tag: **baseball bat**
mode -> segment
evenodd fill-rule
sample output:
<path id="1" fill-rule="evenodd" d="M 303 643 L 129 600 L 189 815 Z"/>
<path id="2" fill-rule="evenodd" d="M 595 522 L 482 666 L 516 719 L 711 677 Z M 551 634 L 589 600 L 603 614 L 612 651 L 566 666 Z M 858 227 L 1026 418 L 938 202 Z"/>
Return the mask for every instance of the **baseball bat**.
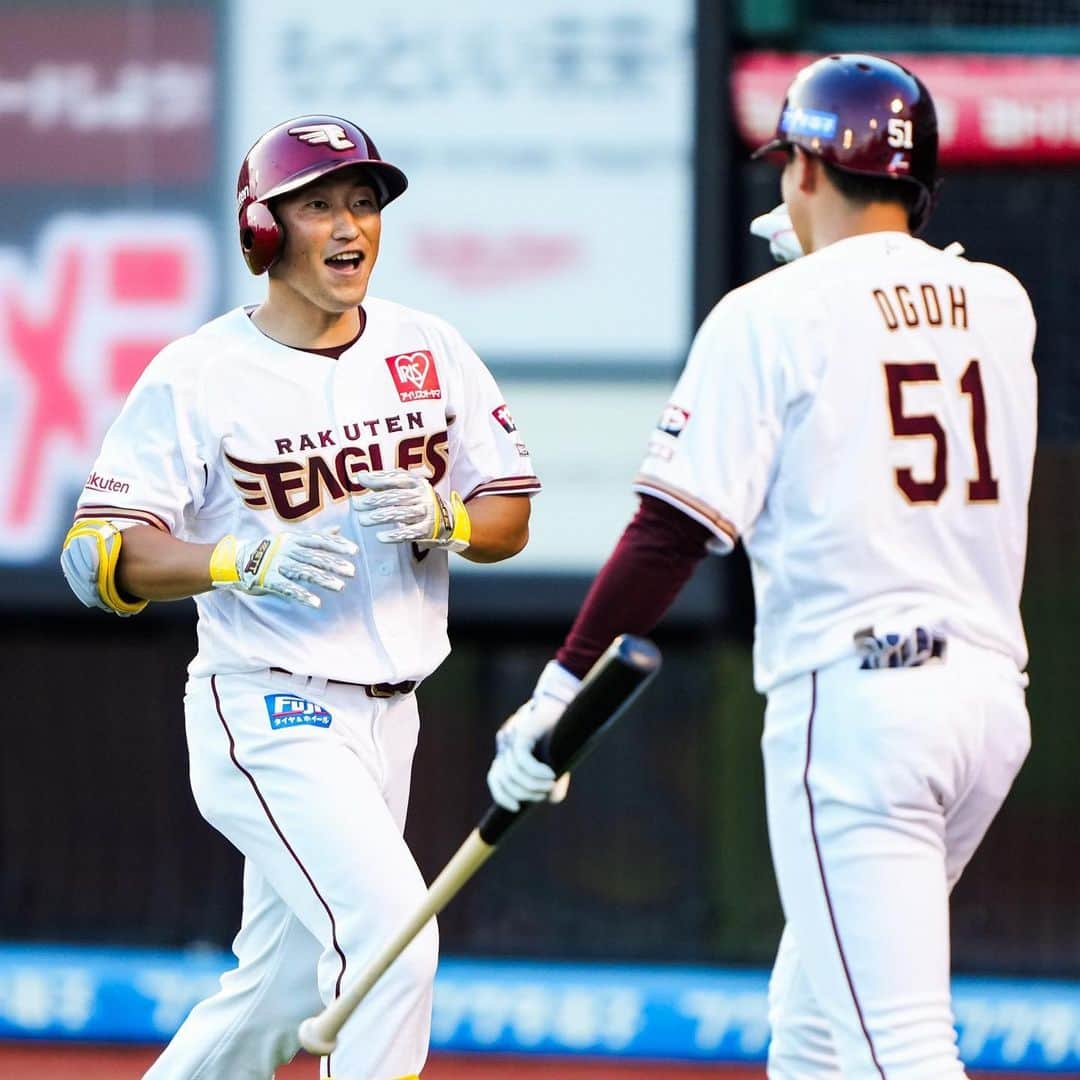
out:
<path id="1" fill-rule="evenodd" d="M 334 1050 L 339 1031 L 377 981 L 429 921 L 441 911 L 491 855 L 502 839 L 537 803 L 526 803 L 515 813 L 492 803 L 477 825 L 435 879 L 418 908 L 354 982 L 347 986 L 341 995 L 316 1016 L 304 1020 L 299 1029 L 300 1044 L 311 1054 L 326 1056 Z M 599 738 L 625 710 L 660 668 L 661 656 L 655 645 L 646 639 L 624 634 L 616 638 L 587 674 L 578 691 L 554 727 L 540 739 L 534 753 L 560 776 L 578 764 L 594 747 Z"/>

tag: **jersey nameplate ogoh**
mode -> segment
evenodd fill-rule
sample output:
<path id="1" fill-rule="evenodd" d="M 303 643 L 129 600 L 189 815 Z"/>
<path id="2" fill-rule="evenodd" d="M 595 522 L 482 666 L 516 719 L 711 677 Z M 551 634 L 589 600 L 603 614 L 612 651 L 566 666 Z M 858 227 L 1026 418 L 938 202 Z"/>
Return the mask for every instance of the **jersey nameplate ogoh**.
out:
<path id="1" fill-rule="evenodd" d="M 336 360 L 278 344 L 258 331 L 244 310 L 235 309 L 168 347 L 147 367 L 106 437 L 75 516 L 152 524 L 186 541 L 212 543 L 229 533 L 245 538 L 291 530 L 324 532 L 335 526 L 361 546 L 356 575 L 341 594 L 325 594 L 317 611 L 279 600 L 220 590 L 199 595 L 199 650 L 190 670 L 196 675 L 278 666 L 292 671 L 360 683 L 420 680 L 447 655 L 448 553 L 441 551 L 418 552 L 409 544 L 382 544 L 354 521 L 348 497 L 363 490 L 364 471 L 397 467 L 424 470 L 445 500 L 452 489 L 467 498 L 492 494 L 531 494 L 541 489 L 522 439 L 500 419 L 507 407 L 491 374 L 454 328 L 432 316 L 368 297 L 364 334 Z"/>
<path id="2" fill-rule="evenodd" d="M 770 273 L 724 297 L 700 328 L 686 366 L 655 432 L 634 489 L 669 501 L 714 531 L 716 551 L 725 552 L 741 536 L 751 560 L 757 604 L 755 683 L 761 691 L 851 653 L 855 633 L 870 626 L 900 631 L 920 624 L 1011 656 L 1022 670 L 1028 657 L 1018 610 L 1036 429 L 1033 312 L 1023 287 L 1003 269 L 947 254 L 900 232 L 850 237 Z"/>

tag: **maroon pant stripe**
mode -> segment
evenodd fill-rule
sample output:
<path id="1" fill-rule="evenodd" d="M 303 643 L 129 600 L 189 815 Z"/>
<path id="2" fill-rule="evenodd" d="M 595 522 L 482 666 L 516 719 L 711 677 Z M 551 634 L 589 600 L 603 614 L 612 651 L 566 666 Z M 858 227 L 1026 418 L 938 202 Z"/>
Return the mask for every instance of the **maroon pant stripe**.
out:
<path id="1" fill-rule="evenodd" d="M 248 780 L 268 820 L 311 887 L 319 902 L 325 911 L 330 923 L 333 946 L 341 961 L 340 971 L 335 986 L 335 997 L 340 996 L 342 982 L 346 966 L 346 957 L 338 941 L 336 933 L 336 923 L 332 910 L 320 892 L 311 875 L 284 834 L 273 815 L 252 774 L 237 759 L 235 741 L 223 714 L 217 689 L 216 675 L 211 677 L 211 686 L 219 718 L 228 738 L 231 759 L 236 767 Z"/>
<path id="2" fill-rule="evenodd" d="M 808 777 L 811 760 L 813 725 L 816 711 L 817 693 L 817 671 L 812 673 L 812 698 L 808 724 L 806 756 L 803 780 L 809 811 L 809 820 L 815 854 L 834 937 L 858 1019 L 867 1042 L 872 1060 L 882 1080 L 886 1080 L 885 1073 L 876 1055 L 876 1051 L 869 1031 L 867 1027 L 858 995 L 856 991 L 839 932 L 829 889 L 821 850 L 815 825 L 815 810 Z"/>

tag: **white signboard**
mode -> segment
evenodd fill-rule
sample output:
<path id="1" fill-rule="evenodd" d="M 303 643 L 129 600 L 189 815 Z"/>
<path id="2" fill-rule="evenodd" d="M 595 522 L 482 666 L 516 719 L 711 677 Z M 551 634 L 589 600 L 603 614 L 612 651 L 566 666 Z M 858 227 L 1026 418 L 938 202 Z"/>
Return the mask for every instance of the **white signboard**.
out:
<path id="1" fill-rule="evenodd" d="M 497 0 L 328 0 L 315 9 L 287 0 L 239 0 L 229 6 L 231 55 L 226 158 L 231 171 L 260 132 L 294 115 L 323 112 L 348 117 L 369 132 L 383 156 L 406 171 L 411 187 L 384 215 L 382 249 L 371 292 L 440 315 L 456 325 L 489 362 L 601 359 L 663 366 L 667 371 L 681 357 L 690 333 L 692 268 L 693 8 L 692 0 L 539 0 L 519 5 Z M 238 253 L 228 264 L 235 303 L 261 299 L 264 285 L 249 276 Z M 231 191 L 227 211 L 230 229 L 236 226 Z"/>

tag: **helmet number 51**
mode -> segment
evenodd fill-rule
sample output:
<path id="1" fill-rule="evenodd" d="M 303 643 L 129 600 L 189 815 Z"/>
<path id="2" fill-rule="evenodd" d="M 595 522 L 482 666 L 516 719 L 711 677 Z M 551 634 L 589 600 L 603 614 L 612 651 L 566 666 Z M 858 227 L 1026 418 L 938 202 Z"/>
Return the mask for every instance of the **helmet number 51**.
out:
<path id="1" fill-rule="evenodd" d="M 890 147 L 909 150 L 913 148 L 913 120 L 894 117 L 888 119 L 888 133 L 887 140 Z"/>

